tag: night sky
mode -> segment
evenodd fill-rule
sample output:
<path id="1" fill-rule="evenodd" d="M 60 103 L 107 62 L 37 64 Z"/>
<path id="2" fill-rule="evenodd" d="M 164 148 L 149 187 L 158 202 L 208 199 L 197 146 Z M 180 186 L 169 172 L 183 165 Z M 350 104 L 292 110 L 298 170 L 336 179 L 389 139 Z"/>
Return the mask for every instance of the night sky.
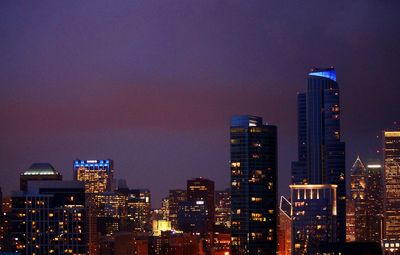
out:
<path id="1" fill-rule="evenodd" d="M 8 193 L 19 188 L 19 174 L 35 162 L 49 162 L 68 179 L 72 179 L 72 163 L 74 159 L 114 159 L 116 178 L 125 178 L 130 188 L 150 188 L 153 196 L 153 206 L 158 206 L 161 199 L 170 189 L 185 188 L 187 179 L 200 176 L 214 179 L 218 188 L 229 187 L 229 119 L 234 114 L 250 114 L 262 116 L 266 122 L 279 126 L 279 183 L 281 192 L 285 194 L 289 180 L 290 164 L 297 157 L 296 110 L 296 93 L 306 89 L 306 75 L 310 68 L 335 66 L 341 91 L 343 140 L 347 143 L 347 164 L 349 169 L 358 152 L 364 160 L 374 156 L 379 143 L 376 137 L 382 130 L 400 119 L 400 1 L 234 1 L 230 0 L 222 1 L 150 1 L 11 1 L 0 1 L 0 186 Z"/>

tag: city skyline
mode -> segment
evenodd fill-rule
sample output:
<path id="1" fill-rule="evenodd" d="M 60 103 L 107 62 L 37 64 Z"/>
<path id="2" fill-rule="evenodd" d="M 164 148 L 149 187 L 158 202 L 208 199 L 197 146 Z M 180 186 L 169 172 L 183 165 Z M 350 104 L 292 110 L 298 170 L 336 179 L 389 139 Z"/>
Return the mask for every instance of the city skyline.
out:
<path id="1" fill-rule="evenodd" d="M 400 114 L 396 91 L 400 78 L 396 73 L 400 36 L 397 31 L 399 3 L 394 2 L 382 4 L 374 1 L 322 3 L 315 1 L 300 4 L 224 2 L 152 3 L 127 3 L 111 6 L 102 2 L 92 5 L 88 3 L 71 4 L 63 1 L 26 5 L 15 1 L 1 3 L 0 31 L 4 35 L 0 46 L 2 75 L 0 79 L 0 117 L 2 121 L 0 136 L 0 149 L 1 171 L 5 177 L 1 183 L 3 194 L 9 194 L 18 183 L 19 174 L 35 162 L 49 162 L 68 180 L 72 179 L 72 161 L 78 158 L 90 159 L 111 158 L 115 161 L 116 178 L 125 178 L 130 187 L 151 188 L 156 208 L 169 189 L 182 189 L 186 180 L 200 176 L 214 180 L 218 190 L 229 186 L 229 118 L 239 114 L 252 114 L 262 117 L 279 128 L 280 195 L 288 193 L 290 162 L 296 159 L 296 93 L 303 90 L 305 83 L 304 74 L 315 66 L 328 67 L 334 65 L 340 74 L 343 142 L 346 140 L 348 157 L 358 154 L 363 158 L 371 158 L 382 144 L 375 138 L 382 130 L 390 127 Z M 322 9 L 330 8 L 328 14 L 314 12 L 316 3 Z M 347 162 L 346 169 L 348 175 L 351 162 Z"/>

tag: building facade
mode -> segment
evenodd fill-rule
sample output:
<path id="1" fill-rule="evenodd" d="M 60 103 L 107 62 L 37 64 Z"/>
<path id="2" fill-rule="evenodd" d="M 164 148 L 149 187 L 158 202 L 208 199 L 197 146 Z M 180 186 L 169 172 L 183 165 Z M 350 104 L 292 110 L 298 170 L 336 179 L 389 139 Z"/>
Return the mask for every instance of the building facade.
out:
<path id="1" fill-rule="evenodd" d="M 37 181 L 28 183 L 27 191 L 15 192 L 12 197 L 12 230 L 14 251 L 27 255 L 68 254 L 86 255 L 88 251 L 87 209 L 85 203 L 85 190 L 84 186 L 81 182 L 71 181 Z"/>
<path id="2" fill-rule="evenodd" d="M 26 191 L 27 189 L 27 185 L 28 181 L 32 181 L 51 180 L 62 180 L 62 175 L 56 171 L 52 165 L 48 163 L 33 163 L 29 168 L 20 175 L 20 190 Z"/>
<path id="3" fill-rule="evenodd" d="M 383 134 L 384 179 L 385 183 L 384 202 L 384 218 L 385 222 L 384 237 L 390 244 L 395 243 L 400 243 L 400 197 L 399 193 L 400 189 L 400 130 L 393 130 L 389 131 L 384 131 Z M 394 248 L 400 248 L 399 246 Z"/>
<path id="4" fill-rule="evenodd" d="M 353 165 L 350 171 L 351 178 L 350 181 L 350 198 L 354 205 L 354 233 L 355 241 L 368 241 L 367 230 L 367 214 L 368 214 L 366 190 L 367 188 L 367 172 L 365 167 L 359 156 L 358 156 Z"/>
<path id="5" fill-rule="evenodd" d="M 298 94 L 298 160 L 292 163 L 292 184 L 332 184 L 337 185 L 337 215 L 336 242 L 344 242 L 346 238 L 346 195 L 345 172 L 345 144 L 341 141 L 340 120 L 340 93 L 338 84 L 336 80 L 336 72 L 334 68 L 321 69 L 315 68 L 308 75 L 307 84 L 307 92 Z"/>
<path id="6" fill-rule="evenodd" d="M 291 220 L 292 222 L 291 209 L 291 204 L 285 197 L 281 196 L 279 208 L 279 216 L 278 239 L 278 248 L 279 246 L 278 254 L 281 255 L 292 255 L 292 225 Z"/>
<path id="7" fill-rule="evenodd" d="M 135 233 L 150 232 L 151 230 L 151 220 L 150 222 L 151 214 L 151 195 L 150 190 L 146 189 L 132 189 L 128 191 L 127 204 L 127 208 L 128 230 L 130 231 L 137 232 Z"/>
<path id="8" fill-rule="evenodd" d="M 216 191 L 215 194 L 215 225 L 216 227 L 220 226 L 228 231 L 230 228 L 231 222 L 230 218 L 231 202 L 230 189 L 226 189 L 224 190 Z"/>
<path id="9" fill-rule="evenodd" d="M 321 246 L 331 243 L 336 241 L 336 217 L 337 213 L 336 196 L 336 191 L 337 185 L 327 184 L 305 184 L 301 185 L 290 185 L 291 198 L 292 204 L 292 254 L 297 255 L 315 255 Z"/>
<path id="10" fill-rule="evenodd" d="M 114 173 L 113 160 L 108 159 L 106 160 L 82 160 L 76 159 L 73 164 L 74 174 L 74 179 L 85 183 L 85 189 L 86 193 L 101 193 L 107 191 L 113 191 L 113 181 L 114 183 L 113 175 Z"/>
<path id="11" fill-rule="evenodd" d="M 367 241 L 380 243 L 383 237 L 383 205 L 384 201 L 383 174 L 383 168 L 381 164 L 375 162 L 367 165 L 367 186 L 366 190 L 367 204 L 367 217 L 366 221 L 367 229 Z"/>
<path id="12" fill-rule="evenodd" d="M 247 116 L 236 116 L 231 119 L 230 135 L 231 167 L 231 254 L 236 255 L 276 254 L 277 248 L 277 127 L 263 124 L 260 117 L 245 115 Z"/>
<path id="13" fill-rule="evenodd" d="M 170 189 L 168 199 L 167 197 L 168 202 L 164 202 L 167 204 L 168 208 L 168 214 L 169 220 L 171 224 L 172 229 L 178 229 L 178 225 L 177 218 L 179 207 L 179 203 L 184 202 L 187 200 L 187 192 L 186 190 L 178 189 L 174 189 L 176 190 L 171 190 Z"/>
<path id="14" fill-rule="evenodd" d="M 196 178 L 187 181 L 187 202 L 193 205 L 197 206 L 201 204 L 205 207 L 206 211 L 205 220 L 202 224 L 206 227 L 205 232 L 208 233 L 212 233 L 215 222 L 215 186 L 213 181 L 205 178 Z"/>

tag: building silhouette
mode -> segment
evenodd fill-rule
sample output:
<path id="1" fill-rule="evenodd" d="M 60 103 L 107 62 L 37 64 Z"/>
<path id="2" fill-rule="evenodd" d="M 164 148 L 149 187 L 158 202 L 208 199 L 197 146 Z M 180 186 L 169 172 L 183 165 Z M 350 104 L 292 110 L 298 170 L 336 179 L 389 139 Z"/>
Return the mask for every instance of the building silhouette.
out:
<path id="1" fill-rule="evenodd" d="M 366 191 L 367 187 L 367 172 L 366 168 L 358 155 L 350 171 L 351 178 L 350 179 L 350 198 L 354 204 L 354 235 L 355 241 L 361 242 L 368 240 L 367 229 L 367 220 L 368 208 Z"/>
<path id="2" fill-rule="evenodd" d="M 26 190 L 14 192 L 12 196 L 12 237 L 14 250 L 23 254 L 30 255 L 73 254 L 82 255 L 87 254 L 88 248 L 87 210 L 85 202 L 85 189 L 83 183 L 75 181 L 65 181 L 54 180 L 50 181 L 33 181 L 29 182 Z"/>
<path id="3" fill-rule="evenodd" d="M 337 217 L 336 191 L 337 185 L 331 184 L 299 184 L 297 185 L 290 185 L 292 208 L 292 234 L 293 238 L 292 245 L 292 255 L 299 255 L 308 254 L 312 255 L 316 254 L 320 247 L 330 243 L 336 242 L 336 215 Z"/>
<path id="4" fill-rule="evenodd" d="M 33 163 L 29 168 L 20 175 L 20 190 L 26 191 L 27 189 L 27 185 L 28 181 L 52 180 L 62 180 L 62 175 L 54 169 L 54 168 L 51 164 L 47 163 Z"/>
<path id="5" fill-rule="evenodd" d="M 277 250 L 277 134 L 277 129 L 275 126 L 263 124 L 262 118 L 254 116 L 244 115 L 246 116 L 236 116 L 231 119 L 230 135 L 231 167 L 231 255 L 239 255 L 276 254 Z"/>
<path id="6" fill-rule="evenodd" d="M 383 131 L 383 148 L 384 170 L 384 185 L 385 189 L 384 196 L 384 219 L 385 223 L 384 236 L 385 240 L 384 241 L 385 249 L 390 249 L 392 248 L 398 252 L 400 251 L 400 200 L 399 196 L 400 182 L 400 130 L 389 130 L 387 131 Z"/>
<path id="7" fill-rule="evenodd" d="M 345 144 L 341 141 L 340 120 L 340 93 L 338 84 L 336 80 L 336 72 L 334 68 L 321 69 L 315 68 L 308 74 L 307 83 L 307 92 L 298 94 L 298 160 L 292 163 L 292 184 L 332 184 L 337 185 L 337 217 L 336 236 L 335 241 L 340 242 L 344 242 L 346 238 L 346 196 L 345 173 Z"/>

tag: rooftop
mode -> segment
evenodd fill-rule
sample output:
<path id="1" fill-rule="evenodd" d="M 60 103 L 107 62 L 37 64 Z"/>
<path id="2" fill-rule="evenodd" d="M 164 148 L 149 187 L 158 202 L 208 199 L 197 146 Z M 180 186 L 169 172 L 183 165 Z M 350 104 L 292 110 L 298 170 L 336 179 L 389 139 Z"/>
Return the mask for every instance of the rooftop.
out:
<path id="1" fill-rule="evenodd" d="M 20 175 L 59 175 L 59 174 L 54 168 L 51 164 L 47 163 L 33 163 L 25 172 Z"/>
<path id="2" fill-rule="evenodd" d="M 332 67 L 330 68 L 313 68 L 311 72 L 310 71 L 309 76 L 314 76 L 326 78 L 332 80 L 336 82 L 336 70 Z"/>

